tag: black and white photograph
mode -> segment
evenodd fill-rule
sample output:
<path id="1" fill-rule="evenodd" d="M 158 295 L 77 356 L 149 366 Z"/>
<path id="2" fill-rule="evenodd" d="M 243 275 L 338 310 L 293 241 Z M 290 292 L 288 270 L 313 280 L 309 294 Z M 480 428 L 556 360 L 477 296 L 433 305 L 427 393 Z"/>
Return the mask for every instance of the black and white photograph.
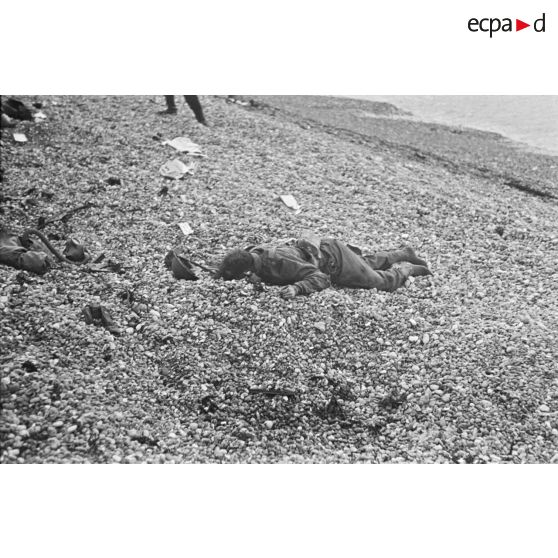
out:
<path id="1" fill-rule="evenodd" d="M 382 99 L 320 96 L 7 96 L 2 96 L 2 381 L 2 463 L 554 463 L 558 461 L 557 294 L 558 96 L 423 96 Z"/>
<path id="2" fill-rule="evenodd" d="M 138 3 L 31 1 L 3 6 L 0 153 L 0 450 L 2 554 L 11 557 L 344 557 L 547 556 L 555 546 L 558 446 L 558 88 L 553 69 L 558 40 L 552 4 L 500 0 L 460 2 L 288 1 L 263 4 L 254 0 Z"/>

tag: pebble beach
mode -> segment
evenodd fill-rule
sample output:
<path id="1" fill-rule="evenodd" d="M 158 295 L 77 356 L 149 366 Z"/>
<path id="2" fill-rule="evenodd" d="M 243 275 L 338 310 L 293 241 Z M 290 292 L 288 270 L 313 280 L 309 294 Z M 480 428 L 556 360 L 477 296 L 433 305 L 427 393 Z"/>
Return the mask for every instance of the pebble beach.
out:
<path id="1" fill-rule="evenodd" d="M 347 98 L 309 97 L 200 96 L 210 127 L 198 125 L 179 95 L 178 115 L 158 115 L 164 106 L 163 96 L 23 97 L 26 103 L 40 102 L 46 120 L 18 123 L 15 131 L 26 134 L 27 143 L 15 143 L 12 129 L 2 129 L 1 226 L 15 233 L 39 226 L 60 250 L 68 237 L 77 240 L 109 266 L 101 271 L 88 265 L 57 264 L 43 277 L 0 265 L 0 463 L 558 463 L 558 157 L 535 153 L 496 134 L 405 119 L 405 113 L 393 105 Z M 259 290 L 245 281 L 223 282 L 196 267 L 197 281 L 177 280 L 165 266 L 165 256 L 171 248 L 206 266 L 214 265 L 230 249 L 297 236 L 304 230 L 339 239 L 370 251 L 410 245 L 427 260 L 434 275 L 412 279 L 395 293 L 335 288 L 285 301 L 274 286 Z M 96 302 L 106 306 L 122 334 L 85 322 L 81 309 Z M 203 157 L 180 154 L 164 142 L 183 135 L 200 146 Z M 181 180 L 162 177 L 159 168 L 177 156 L 190 170 Z M 278 197 L 293 195 L 301 209 L 293 212 Z M 89 207 L 60 219 L 78 205 Z M 187 222 L 192 232 L 186 235 L 178 224 Z"/>

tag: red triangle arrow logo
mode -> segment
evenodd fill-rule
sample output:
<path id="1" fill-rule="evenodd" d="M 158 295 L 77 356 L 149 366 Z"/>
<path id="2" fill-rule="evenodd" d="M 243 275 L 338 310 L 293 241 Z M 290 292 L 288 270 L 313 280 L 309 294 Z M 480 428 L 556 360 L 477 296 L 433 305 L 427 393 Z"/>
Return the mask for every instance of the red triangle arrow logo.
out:
<path id="1" fill-rule="evenodd" d="M 516 19 L 516 31 L 519 31 L 526 28 L 530 26 L 530 24 L 524 22 L 518 19 Z"/>

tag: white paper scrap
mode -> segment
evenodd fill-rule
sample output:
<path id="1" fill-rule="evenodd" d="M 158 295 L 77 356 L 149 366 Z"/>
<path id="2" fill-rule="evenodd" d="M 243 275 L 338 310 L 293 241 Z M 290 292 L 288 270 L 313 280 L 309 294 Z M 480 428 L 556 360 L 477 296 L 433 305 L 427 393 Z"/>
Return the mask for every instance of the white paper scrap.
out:
<path id="1" fill-rule="evenodd" d="M 289 208 L 294 210 L 296 214 L 300 213 L 301 209 L 300 206 L 296 200 L 293 195 L 289 194 L 285 195 L 281 195 L 279 196 L 282 202 Z"/>
<path id="2" fill-rule="evenodd" d="M 177 179 L 181 178 L 186 173 L 191 171 L 193 169 L 191 167 L 186 165 L 179 159 L 175 159 L 168 161 L 163 165 L 162 165 L 159 171 L 161 175 L 168 178 Z"/>
<path id="3" fill-rule="evenodd" d="M 178 137 L 171 140 L 167 140 L 163 142 L 163 145 L 168 145 L 180 152 L 186 152 L 195 155 L 201 156 L 202 154 L 201 150 L 199 145 L 192 142 L 189 138 L 185 137 Z"/>
<path id="4" fill-rule="evenodd" d="M 181 222 L 183 223 L 178 223 L 178 225 L 185 236 L 187 236 L 193 233 L 194 232 L 190 225 L 186 222 Z"/>

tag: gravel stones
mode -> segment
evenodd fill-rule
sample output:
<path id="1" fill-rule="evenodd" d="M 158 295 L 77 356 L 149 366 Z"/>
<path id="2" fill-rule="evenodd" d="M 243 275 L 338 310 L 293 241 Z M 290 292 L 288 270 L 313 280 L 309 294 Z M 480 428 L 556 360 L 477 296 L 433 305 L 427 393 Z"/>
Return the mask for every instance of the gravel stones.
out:
<path id="1" fill-rule="evenodd" d="M 22 462 L 228 462 L 549 462 L 556 457 L 558 422 L 553 410 L 558 393 L 554 372 L 558 355 L 553 332 L 558 330 L 555 285 L 558 250 L 555 209 L 550 203 L 460 169 L 458 173 L 432 162 L 420 161 L 396 147 L 415 131 L 381 117 L 373 120 L 383 131 L 397 130 L 388 144 L 360 143 L 311 123 L 303 130 L 292 116 L 228 104 L 215 97 L 203 102 L 216 125 L 183 131 L 207 153 L 193 176 L 167 183 L 157 172 L 169 151 L 151 140 L 155 129 L 175 138 L 175 122 L 161 121 L 148 98 L 60 98 L 48 122 L 34 124 L 36 132 L 24 151 L 10 143 L 4 148 L 6 204 L 4 218 L 18 230 L 94 198 L 97 207 L 59 226 L 48 225 L 47 234 L 77 237 L 91 252 L 122 263 L 122 272 L 89 273 L 77 268 L 57 267 L 41 278 L 0 266 L 1 463 Z M 374 250 L 409 243 L 430 260 L 435 277 L 417 279 L 395 293 L 334 289 L 285 302 L 274 287 L 259 292 L 243 282 L 214 280 L 202 271 L 198 281 L 178 281 L 164 268 L 163 255 L 177 246 L 196 262 L 211 264 L 231 248 L 298 235 L 303 227 Z M 105 303 L 124 334 L 114 338 L 105 328 L 88 326 L 79 315 L 81 307 Z M 298 216 L 273 203 L 273 193 L 286 185 L 305 210 Z M 26 192 L 32 186 L 54 192 L 51 199 Z M 185 238 L 175 225 L 187 220 L 194 232 Z M 113 129 L 98 125 L 99 112 L 112 118 Z M 505 235 L 494 234 L 494 223 L 503 224 Z M 73 187 L 52 180 L 66 175 Z M 332 102 L 355 108 L 351 99 Z M 269 393 L 250 394 L 253 385 Z M 166 185 L 166 196 L 156 195 Z"/>

